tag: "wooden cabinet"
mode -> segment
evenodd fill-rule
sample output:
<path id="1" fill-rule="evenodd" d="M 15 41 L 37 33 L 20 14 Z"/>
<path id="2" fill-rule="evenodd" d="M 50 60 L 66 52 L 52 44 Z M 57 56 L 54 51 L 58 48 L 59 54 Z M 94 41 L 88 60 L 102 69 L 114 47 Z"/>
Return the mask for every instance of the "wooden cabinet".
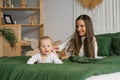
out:
<path id="1" fill-rule="evenodd" d="M 44 28 L 43 19 L 43 15 L 41 14 L 43 14 L 42 10 L 42 6 L 43 0 L 35 0 L 38 1 L 39 4 L 37 4 L 39 5 L 34 7 L 32 6 L 33 7 L 25 5 L 25 1 L 27 5 L 27 1 L 31 1 L 29 0 L 15 0 L 21 3 L 18 3 L 21 5 L 17 6 L 12 6 L 15 4 L 12 4 L 12 1 L 14 0 L 0 0 L 0 25 L 6 24 L 4 22 L 3 15 L 5 11 L 8 15 L 9 10 L 11 12 L 10 16 L 11 15 L 17 12 L 17 11 L 21 12 L 24 11 L 28 12 L 26 11 L 36 11 L 38 16 L 30 14 L 29 15 L 25 15 L 27 16 L 23 18 L 29 17 L 28 18 L 30 19 L 26 22 L 28 23 L 21 24 L 23 23 L 17 23 L 21 25 L 21 27 L 39 27 L 40 31 L 40 36 L 43 36 L 44 34 Z M 24 12 L 20 14 L 17 16 L 17 19 L 21 18 L 19 16 L 24 14 Z M 8 1 L 10 3 L 8 7 L 7 5 Z M 36 18 L 38 18 L 38 21 L 36 21 Z M 15 16 L 14 14 L 13 16 Z"/>
<path id="2" fill-rule="evenodd" d="M 0 57 L 5 56 L 20 56 L 21 54 L 21 25 L 4 25 L 0 26 L 3 27 L 7 29 L 12 29 L 17 37 L 18 42 L 17 43 L 15 46 L 16 47 L 11 48 L 11 47 L 7 41 L 0 35 Z"/>
<path id="3" fill-rule="evenodd" d="M 44 27 L 42 13 L 43 13 L 42 10 L 42 6 L 43 0 L 34 0 L 36 1 L 32 0 L 0 0 L 0 26 L 8 28 L 15 29 L 15 31 L 18 35 L 17 36 L 20 43 L 17 44 L 15 49 L 13 50 L 15 51 L 11 51 L 11 48 L 5 45 L 1 46 L 3 47 L 0 46 L 1 51 L 0 51 L 1 53 L 2 51 L 5 57 L 6 56 L 10 56 L 21 55 L 21 47 L 24 46 L 29 46 L 23 43 L 22 45 L 21 41 L 22 43 L 22 31 L 20 31 L 24 28 L 22 27 L 28 27 L 26 28 L 31 27 L 31 28 L 35 27 L 38 27 L 39 31 L 38 36 L 39 34 L 39 38 L 40 37 L 44 35 Z M 16 11 L 20 12 L 24 11 L 23 12 L 27 11 L 25 12 L 29 11 L 27 12 L 32 11 L 30 12 L 35 11 L 37 12 L 37 16 L 36 15 L 32 16 L 34 15 L 27 15 L 23 18 L 22 19 L 26 18 L 27 17 L 30 19 L 24 23 L 20 23 L 6 24 L 5 19 L 4 21 L 4 17 L 3 15 L 10 12 L 12 13 L 8 15 L 12 15 L 12 18 L 13 17 L 17 16 L 12 14 L 18 12 Z M 36 4 L 37 2 L 38 6 L 33 6 L 29 5 L 29 6 L 27 5 L 28 1 L 35 1 L 33 2 L 37 1 Z M 21 16 L 25 13 L 22 13 L 18 15 L 15 21 L 19 21 L 19 19 L 22 18 L 18 16 L 22 15 Z M 17 6 L 11 1 L 15 1 L 18 5 L 19 3 L 19 6 Z M 10 49 L 6 49 L 8 50 L 6 51 L 3 49 L 3 52 L 2 50 L 2 48 L 5 48 L 5 47 Z M 10 51 L 13 54 L 6 53 Z M 19 53 L 17 54 L 16 55 L 16 50 Z M 2 43 L 1 42 L 0 40 L 0 43 L 1 44 L 4 44 Z M 0 39 L 2 39 L 4 41 L 1 37 Z M 37 17 L 37 21 L 36 20 Z M 14 23 L 14 20 L 13 21 Z"/>

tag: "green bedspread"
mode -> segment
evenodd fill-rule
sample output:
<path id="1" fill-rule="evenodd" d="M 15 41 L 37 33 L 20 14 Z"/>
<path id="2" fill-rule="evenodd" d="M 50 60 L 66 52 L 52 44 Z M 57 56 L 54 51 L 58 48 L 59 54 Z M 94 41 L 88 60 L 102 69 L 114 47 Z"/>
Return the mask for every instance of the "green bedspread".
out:
<path id="1" fill-rule="evenodd" d="M 26 56 L 20 56 L 18 57 L 6 57 L 0 58 L 0 80 L 84 80 L 88 77 L 92 75 L 95 75 L 107 73 L 120 72 L 120 56 L 114 56 L 106 58 L 101 60 L 97 60 L 93 62 L 89 63 L 88 62 L 86 63 L 73 62 L 70 60 L 63 60 L 64 64 L 50 64 L 46 63 L 42 64 L 43 63 L 39 64 L 30 65 L 26 64 L 26 61 L 30 58 Z"/>

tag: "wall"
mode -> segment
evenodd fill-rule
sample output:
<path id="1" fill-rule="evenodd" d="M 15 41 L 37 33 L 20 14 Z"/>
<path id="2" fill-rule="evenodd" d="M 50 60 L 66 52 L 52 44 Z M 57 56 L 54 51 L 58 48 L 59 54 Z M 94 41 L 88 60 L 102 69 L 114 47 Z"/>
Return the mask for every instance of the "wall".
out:
<path id="1" fill-rule="evenodd" d="M 64 40 L 72 34 L 74 30 L 74 22 L 76 18 L 77 17 L 81 14 L 85 14 L 89 15 L 92 19 L 94 27 L 94 30 L 95 34 L 101 34 L 115 32 L 119 32 L 120 30 L 120 22 L 119 24 L 120 18 L 120 8 L 119 10 L 120 4 L 120 0 L 103 0 L 103 3 L 98 6 L 93 10 L 89 10 L 81 6 L 79 0 L 43 0 L 44 2 L 44 15 L 45 31 L 45 35 L 49 35 L 55 40 Z"/>
<path id="2" fill-rule="evenodd" d="M 76 17 L 80 15 L 81 14 L 86 14 L 90 16 L 92 18 L 95 35 L 96 34 L 112 33 L 119 32 L 120 30 L 120 21 L 119 23 L 120 19 L 120 8 L 119 10 L 120 6 L 120 0 L 103 0 L 103 1 L 100 5 L 96 6 L 93 10 L 88 10 L 90 9 L 84 8 L 82 5 L 81 7 L 80 0 L 74 0 L 74 17 Z"/>
<path id="3" fill-rule="evenodd" d="M 43 8 L 44 19 L 45 31 L 44 30 L 45 34 L 45 35 L 49 35 L 51 37 L 56 41 L 57 40 L 61 40 L 63 41 L 73 33 L 73 27 L 74 29 L 73 25 L 74 27 L 73 22 L 73 0 L 42 0 L 44 1 Z"/>

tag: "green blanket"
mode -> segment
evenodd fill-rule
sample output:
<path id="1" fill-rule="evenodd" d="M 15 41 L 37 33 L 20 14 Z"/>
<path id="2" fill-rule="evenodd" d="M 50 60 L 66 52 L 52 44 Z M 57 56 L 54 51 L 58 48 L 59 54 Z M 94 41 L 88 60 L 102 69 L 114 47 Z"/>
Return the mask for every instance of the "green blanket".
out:
<path id="1" fill-rule="evenodd" d="M 72 55 L 69 59 L 73 62 L 84 63 L 95 63 L 102 60 L 103 59 L 98 59 L 86 57 L 73 56 Z"/>
<path id="2" fill-rule="evenodd" d="M 0 58 L 0 80 L 84 80 L 88 77 L 95 75 L 107 73 L 120 72 L 120 56 L 114 56 L 106 58 L 101 60 L 97 60 L 93 62 L 89 62 L 82 64 L 84 63 L 72 62 L 72 61 L 68 59 L 69 60 L 63 60 L 64 64 L 48 64 L 50 63 L 38 64 L 30 65 L 26 64 L 26 61 L 30 58 L 25 56 L 20 56 L 18 57 L 4 57 Z"/>

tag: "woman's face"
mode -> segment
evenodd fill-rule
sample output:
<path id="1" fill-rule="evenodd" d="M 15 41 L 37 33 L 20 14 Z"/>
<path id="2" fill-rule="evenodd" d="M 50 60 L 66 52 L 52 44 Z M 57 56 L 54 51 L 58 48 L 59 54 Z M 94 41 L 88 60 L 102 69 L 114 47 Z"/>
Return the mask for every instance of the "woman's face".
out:
<path id="1" fill-rule="evenodd" d="M 85 36 L 86 34 L 86 28 L 85 24 L 83 20 L 78 20 L 76 25 L 78 26 L 76 28 L 80 36 Z"/>

